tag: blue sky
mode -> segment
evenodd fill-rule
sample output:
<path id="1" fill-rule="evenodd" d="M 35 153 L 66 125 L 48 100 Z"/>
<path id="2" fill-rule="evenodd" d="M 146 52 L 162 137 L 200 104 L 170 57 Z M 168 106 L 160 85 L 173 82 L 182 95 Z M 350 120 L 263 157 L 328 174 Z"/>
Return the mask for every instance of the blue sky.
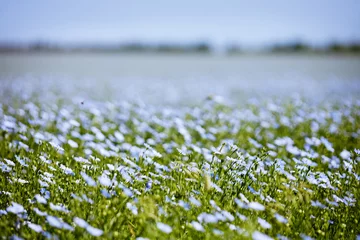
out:
<path id="1" fill-rule="evenodd" d="M 148 41 L 153 42 L 164 41 L 177 42 L 208 41 L 214 44 L 223 44 L 235 42 L 245 45 L 261 45 L 273 42 L 299 39 L 315 44 L 320 44 L 335 40 L 340 41 L 360 40 L 360 0 L 303 0 L 299 1 L 283 0 L 267 0 L 241 1 L 237 0 L 219 1 L 194 1 L 190 0 L 174 1 L 138 1 L 115 1 L 106 0 L 102 1 L 82 0 L 30 0 L 26 1 L 6 0 L 0 0 L 0 41 L 30 42 L 39 40 L 61 42 L 94 42 L 107 43 L 133 41 Z"/>

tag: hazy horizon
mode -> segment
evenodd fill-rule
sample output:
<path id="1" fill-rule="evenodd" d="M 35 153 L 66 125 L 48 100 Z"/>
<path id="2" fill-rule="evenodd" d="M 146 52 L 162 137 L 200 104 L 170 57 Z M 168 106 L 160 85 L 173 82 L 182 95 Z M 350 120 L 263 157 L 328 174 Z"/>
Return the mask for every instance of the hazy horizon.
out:
<path id="1" fill-rule="evenodd" d="M 295 41 L 303 41 L 313 45 L 323 45 L 332 42 L 355 42 L 360 40 L 360 2 L 354 0 L 340 1 L 319 1 L 313 2 L 308 0 L 299 2 L 275 1 L 270 2 L 264 1 L 243 2 L 231 1 L 224 3 L 209 1 L 198 1 L 194 3 L 187 0 L 180 2 L 172 3 L 165 1 L 141 3 L 137 1 L 131 3 L 110 1 L 103 2 L 87 1 L 72 1 L 51 2 L 40 0 L 19 3 L 7 0 L 2 0 L 0 8 L 2 19 L 0 23 L 0 42 L 30 43 L 38 41 L 65 44 L 110 44 L 128 42 L 146 42 L 155 44 L 165 42 L 185 43 L 198 42 L 207 42 L 215 47 L 235 43 L 247 47 L 258 47 L 280 42 Z"/>

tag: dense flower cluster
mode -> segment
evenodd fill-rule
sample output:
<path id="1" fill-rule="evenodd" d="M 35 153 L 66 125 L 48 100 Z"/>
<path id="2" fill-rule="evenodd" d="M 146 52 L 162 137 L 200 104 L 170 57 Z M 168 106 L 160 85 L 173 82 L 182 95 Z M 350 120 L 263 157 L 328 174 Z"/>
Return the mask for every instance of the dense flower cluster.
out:
<path id="1" fill-rule="evenodd" d="M 0 227 L 2 236 L 16 239 L 44 237 L 54 239 L 71 237 L 80 238 L 99 237 L 129 239 L 177 239 L 181 238 L 196 239 L 207 237 L 225 239 L 272 239 L 353 238 L 359 234 L 360 160 L 360 101 L 353 99 L 317 104 L 298 98 L 293 98 L 284 103 L 274 99 L 264 102 L 252 101 L 239 107 L 219 103 L 216 98 L 210 98 L 198 107 L 163 107 L 140 104 L 99 102 L 89 101 L 84 104 L 75 104 L 32 101 L 19 97 L 17 104 L 0 104 Z"/>

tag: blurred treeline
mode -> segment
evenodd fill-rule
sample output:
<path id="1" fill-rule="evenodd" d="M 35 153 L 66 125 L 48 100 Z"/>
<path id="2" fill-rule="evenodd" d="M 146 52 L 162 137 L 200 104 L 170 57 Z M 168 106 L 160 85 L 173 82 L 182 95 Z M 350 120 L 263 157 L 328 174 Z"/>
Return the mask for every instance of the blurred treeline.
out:
<path id="1" fill-rule="evenodd" d="M 313 47 L 304 43 L 300 42 L 293 42 L 295 43 L 276 44 L 270 48 L 271 53 L 272 52 L 292 52 L 290 53 L 296 52 L 321 53 L 360 53 L 360 43 L 354 43 L 346 44 L 336 43 L 336 42 L 323 46 L 317 47 Z"/>
<path id="2" fill-rule="evenodd" d="M 230 55 L 235 55 L 253 53 L 264 53 L 268 54 L 275 53 L 296 53 L 319 54 L 325 54 L 329 53 L 338 54 L 360 54 L 360 42 L 348 43 L 346 44 L 335 42 L 328 44 L 319 46 L 315 46 L 299 41 L 294 42 L 276 43 L 263 47 L 250 49 L 237 44 L 226 44 L 219 52 L 219 48 L 214 48 L 210 43 L 204 42 L 199 42 L 187 44 L 166 43 L 152 44 L 135 42 L 119 44 L 58 44 L 43 42 L 37 42 L 29 44 L 11 43 L 0 43 L 0 53 L 30 53 L 34 52 L 65 53 L 90 52 L 111 53 L 164 53 L 185 54 L 194 53 L 207 54 L 220 52 Z"/>

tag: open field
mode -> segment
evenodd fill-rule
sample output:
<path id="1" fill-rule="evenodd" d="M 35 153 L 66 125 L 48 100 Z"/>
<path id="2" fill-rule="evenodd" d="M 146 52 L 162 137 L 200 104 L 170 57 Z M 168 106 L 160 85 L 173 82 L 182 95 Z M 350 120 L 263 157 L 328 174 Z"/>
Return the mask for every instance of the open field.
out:
<path id="1" fill-rule="evenodd" d="M 285 60 L 264 59 L 262 69 L 256 75 L 252 65 L 241 64 L 241 60 L 231 59 L 225 64 L 210 60 L 183 59 L 183 76 L 170 67 L 160 68 L 169 58 L 157 60 L 150 72 L 144 61 L 139 67 L 144 76 L 136 76 L 135 68 L 125 60 L 128 72 L 119 70 L 119 79 L 105 82 L 83 80 L 76 82 L 71 79 L 81 78 L 73 72 L 73 78 L 48 76 L 41 71 L 31 77 L 23 74 L 36 66 L 48 69 L 62 61 L 61 57 L 49 62 L 38 56 L 26 60 L 12 56 L 1 60 L 10 67 L 3 67 L 0 76 L 0 237 L 4 239 L 90 239 L 94 238 L 127 239 L 359 239 L 360 193 L 360 114 L 358 59 L 316 60 L 317 66 L 298 59 L 293 62 L 305 74 L 283 75 Z M 116 65 L 108 68 L 87 64 L 81 66 L 91 71 L 116 69 Z M 187 74 L 200 78 L 197 83 L 186 77 L 186 71 L 195 63 L 194 69 Z M 70 65 L 61 65 L 65 73 L 70 73 Z M 275 73 L 268 73 L 265 69 L 274 69 Z M 234 71 L 228 77 L 225 70 Z M 273 80 L 269 83 L 265 81 L 266 76 Z M 236 65 L 243 66 L 243 70 L 237 70 Z M 296 81 L 290 76 L 301 76 Z M 180 76 L 177 81 L 171 76 Z M 196 72 L 196 62 L 200 70 Z"/>
<path id="2" fill-rule="evenodd" d="M 271 97 L 287 97 L 295 93 L 314 100 L 333 99 L 339 96 L 360 95 L 360 56 L 284 55 L 243 55 L 233 57 L 225 56 L 181 55 L 169 55 L 113 54 L 102 54 L 40 54 L 18 55 L 6 54 L 0 55 L 0 85 L 7 81 L 11 88 L 8 92 L 36 92 L 42 99 L 52 97 L 53 92 L 48 89 L 56 89 L 56 97 L 71 99 L 79 97 L 85 100 L 94 98 L 103 101 L 129 101 L 140 100 L 148 104 L 170 104 L 174 105 L 183 104 L 187 106 L 198 104 L 209 95 L 219 95 L 236 103 L 241 103 L 251 98 L 265 99 Z M 4 86 L 0 92 L 5 91 Z"/>
<path id="3" fill-rule="evenodd" d="M 352 239 L 360 232 L 359 225 L 360 171 L 359 156 L 360 102 L 355 100 L 330 104 L 312 105 L 299 99 L 293 99 L 284 103 L 269 101 L 265 103 L 250 103 L 243 108 L 232 107 L 219 103 L 216 97 L 207 99 L 201 107 L 187 108 L 159 108 L 134 104 L 87 103 L 75 105 L 50 104 L 20 100 L 12 106 L 2 104 L 0 112 L 1 133 L 0 150 L 1 166 L 0 231 L 4 237 L 16 236 L 32 239 L 40 237 L 68 239 L 98 236 L 109 238 L 190 239 L 243 238 L 264 239 L 275 237 L 280 239 L 301 237 L 305 239 L 315 238 Z"/>

